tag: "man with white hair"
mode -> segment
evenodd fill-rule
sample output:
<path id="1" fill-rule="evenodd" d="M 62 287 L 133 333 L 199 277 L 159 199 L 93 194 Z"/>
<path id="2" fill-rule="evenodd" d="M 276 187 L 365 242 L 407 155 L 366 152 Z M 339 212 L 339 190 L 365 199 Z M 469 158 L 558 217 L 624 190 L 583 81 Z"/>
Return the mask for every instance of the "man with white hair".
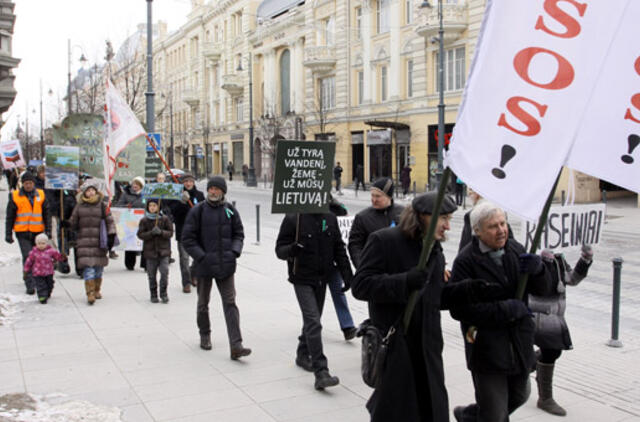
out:
<path id="1" fill-rule="evenodd" d="M 504 211 L 493 203 L 485 201 L 476 205 L 470 216 L 470 222 L 475 235 L 470 243 L 462 249 L 454 262 L 450 282 L 454 283 L 469 279 L 482 279 L 502 288 L 502 294 L 497 295 L 497 301 L 451 307 L 451 315 L 461 322 L 466 354 L 467 366 L 471 370 L 474 382 L 476 403 L 465 407 L 459 406 L 453 410 L 457 421 L 470 421 L 497 422 L 508 421 L 510 414 L 527 401 L 530 393 L 529 372 L 534 362 L 533 342 L 535 326 L 526 303 L 527 293 L 545 296 L 551 288 L 550 276 L 538 255 L 525 253 L 524 247 L 509 236 L 509 229 Z M 515 297 L 521 274 L 529 274 L 529 281 L 523 300 Z"/>

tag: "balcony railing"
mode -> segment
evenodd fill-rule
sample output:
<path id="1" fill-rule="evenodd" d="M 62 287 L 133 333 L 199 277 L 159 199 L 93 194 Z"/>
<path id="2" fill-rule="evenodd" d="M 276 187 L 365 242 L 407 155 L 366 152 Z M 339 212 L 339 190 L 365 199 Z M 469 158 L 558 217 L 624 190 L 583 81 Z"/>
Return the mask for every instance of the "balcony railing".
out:
<path id="1" fill-rule="evenodd" d="M 334 69 L 337 61 L 336 57 L 335 48 L 334 46 L 311 46 L 305 48 L 304 65 L 309 68 L 314 72 L 319 73 L 325 73 Z"/>
<path id="2" fill-rule="evenodd" d="M 197 90 L 193 89 L 187 89 L 183 91 L 182 97 L 183 101 L 190 105 L 191 106 L 196 106 L 198 105 L 200 100 L 200 96 Z"/>
<path id="3" fill-rule="evenodd" d="M 244 89 L 241 76 L 237 74 L 227 74 L 222 76 L 222 88 L 228 91 L 232 95 L 237 95 L 241 93 Z"/>
<path id="4" fill-rule="evenodd" d="M 223 48 L 223 44 L 216 42 L 205 42 L 203 46 L 203 55 L 208 59 L 217 62 L 220 58 L 222 54 Z"/>
<path id="5" fill-rule="evenodd" d="M 457 40 L 468 27 L 468 19 L 467 6 L 466 2 L 460 1 L 459 4 L 443 4 L 443 19 L 444 43 L 447 44 Z M 438 36 L 439 25 L 438 7 L 436 3 L 432 8 L 428 8 L 422 9 L 422 15 L 419 23 L 416 27 L 416 33 L 424 38 L 428 38 Z"/>

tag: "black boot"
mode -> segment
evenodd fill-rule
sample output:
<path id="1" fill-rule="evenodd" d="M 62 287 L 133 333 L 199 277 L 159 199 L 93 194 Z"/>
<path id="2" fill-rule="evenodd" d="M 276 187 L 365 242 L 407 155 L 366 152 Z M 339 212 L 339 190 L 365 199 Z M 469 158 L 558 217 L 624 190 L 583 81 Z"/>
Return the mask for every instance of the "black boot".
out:
<path id="1" fill-rule="evenodd" d="M 339 384 L 339 378 L 329 374 L 328 370 L 322 370 L 315 375 L 315 382 L 314 386 L 316 390 L 324 390 L 325 388 L 335 386 Z"/>
<path id="2" fill-rule="evenodd" d="M 160 297 L 162 301 L 162 303 L 166 304 L 170 301 L 169 300 L 167 292 L 167 284 L 165 281 L 164 284 L 161 280 L 160 287 Z"/>
<path id="3" fill-rule="evenodd" d="M 537 362 L 536 375 L 536 379 L 538 388 L 539 398 L 537 402 L 537 407 L 551 414 L 561 416 L 566 416 L 566 411 L 554 401 L 552 394 L 552 384 L 554 364 L 546 364 L 541 362 Z"/>
<path id="4" fill-rule="evenodd" d="M 211 338 L 210 334 L 206 334 L 206 335 L 201 334 L 200 344 L 200 348 L 204 350 L 210 350 L 212 349 Z"/>
<path id="5" fill-rule="evenodd" d="M 150 299 L 152 303 L 157 303 L 160 301 L 158 300 L 157 283 L 155 279 L 153 280 L 149 280 L 150 295 Z"/>
<path id="6" fill-rule="evenodd" d="M 295 360 L 296 365 L 308 372 L 313 372 L 313 368 L 310 356 L 298 355 Z"/>

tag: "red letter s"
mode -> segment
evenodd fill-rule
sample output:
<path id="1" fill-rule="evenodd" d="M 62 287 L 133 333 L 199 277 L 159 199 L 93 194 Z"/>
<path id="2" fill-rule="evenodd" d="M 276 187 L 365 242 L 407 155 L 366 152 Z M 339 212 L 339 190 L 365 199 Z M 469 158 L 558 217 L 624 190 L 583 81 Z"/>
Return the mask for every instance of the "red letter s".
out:
<path id="1" fill-rule="evenodd" d="M 522 136 L 535 136 L 540 132 L 541 126 L 537 119 L 520 107 L 520 102 L 526 102 L 535 106 L 539 113 L 540 117 L 544 117 L 548 106 L 540 104 L 534 101 L 524 97 L 512 97 L 507 100 L 507 109 L 519 120 L 527 126 L 526 131 L 521 131 L 508 124 L 505 113 L 501 114 L 499 119 L 498 126 L 502 126 Z"/>
<path id="2" fill-rule="evenodd" d="M 567 30 L 563 33 L 552 32 L 545 24 L 542 16 L 539 16 L 535 26 L 535 28 L 543 31 L 549 34 L 562 38 L 572 38 L 577 36 L 581 31 L 581 26 L 574 18 L 558 7 L 559 2 L 564 1 L 573 5 L 578 11 L 580 17 L 584 16 L 588 4 L 580 3 L 574 0 L 546 0 L 544 4 L 544 8 L 547 13 L 556 20 L 563 25 Z"/>
<path id="3" fill-rule="evenodd" d="M 640 110 L 640 93 L 639 93 L 632 96 L 631 101 L 632 104 L 636 109 Z M 628 108 L 625 115 L 624 119 L 633 121 L 640 124 L 640 119 L 636 118 L 633 116 L 630 108 Z M 637 74 L 640 75 L 640 57 L 638 57 L 635 62 L 634 66 Z"/>

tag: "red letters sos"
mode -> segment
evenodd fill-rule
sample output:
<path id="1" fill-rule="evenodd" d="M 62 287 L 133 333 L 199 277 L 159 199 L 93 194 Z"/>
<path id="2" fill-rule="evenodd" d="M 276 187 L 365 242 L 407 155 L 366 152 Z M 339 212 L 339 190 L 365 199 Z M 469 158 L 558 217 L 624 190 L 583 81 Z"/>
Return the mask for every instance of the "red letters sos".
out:
<path id="1" fill-rule="evenodd" d="M 633 116 L 631 108 L 627 108 L 625 116 L 624 115 L 625 120 L 630 120 L 636 123 L 640 124 L 640 112 Z M 636 94 L 632 96 L 630 101 L 632 106 L 636 108 L 636 109 L 640 111 L 640 93 L 636 93 Z M 640 76 L 640 56 L 636 60 L 634 65 L 636 73 Z"/>
<path id="2" fill-rule="evenodd" d="M 570 86 L 574 80 L 575 74 L 573 66 L 567 59 L 557 52 L 540 47 L 531 46 L 522 49 L 514 57 L 513 64 L 517 75 L 525 82 L 540 89 L 553 90 L 561 90 Z M 583 17 L 587 9 L 587 4 L 572 0 L 544 0 L 544 9 L 548 17 L 539 16 L 533 29 L 542 31 L 554 37 L 566 39 L 574 38 L 579 36 L 582 28 L 578 21 L 559 7 L 558 3 L 568 3 L 576 9 L 579 16 Z M 513 96 L 507 100 L 506 105 L 507 111 L 527 127 L 523 130 L 515 128 L 507 122 L 506 113 L 501 114 L 497 124 L 519 135 L 531 137 L 537 135 L 541 130 L 541 120 L 547 112 L 548 105 L 541 104 L 534 99 L 521 96 Z M 546 83 L 538 82 L 532 79 L 529 73 L 529 67 L 533 59 L 540 54 L 545 54 L 553 57 L 557 64 L 557 70 L 554 79 Z M 546 20 L 552 18 L 564 27 L 564 32 L 555 32 L 547 27 Z M 534 107 L 539 116 L 534 116 L 521 107 L 523 103 Z M 640 111 L 640 93 L 631 98 L 633 105 Z M 640 62 L 636 62 L 636 70 L 640 71 Z"/>

